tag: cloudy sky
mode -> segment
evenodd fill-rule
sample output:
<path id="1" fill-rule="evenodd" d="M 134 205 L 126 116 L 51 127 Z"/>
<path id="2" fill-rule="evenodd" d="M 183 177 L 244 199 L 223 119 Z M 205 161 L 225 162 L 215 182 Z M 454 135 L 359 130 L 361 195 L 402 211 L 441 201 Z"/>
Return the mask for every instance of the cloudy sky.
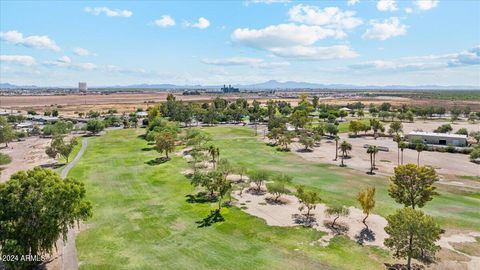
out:
<path id="1" fill-rule="evenodd" d="M 480 85 L 480 1 L 442 0 L 382 0 L 378 1 L 354 0 L 320 1 L 256 0 L 222 2 L 218 1 L 165 2 L 143 1 L 73 1 L 69 2 L 51 1 L 24 2 L 20 1 L 0 1 L 0 82 L 22 85 L 57 86 L 76 86 L 79 81 L 86 81 L 90 86 L 121 85 L 142 83 L 217 84 L 257 83 L 269 80 L 368 85 L 422 85 L 427 84 L 450 85 Z"/>

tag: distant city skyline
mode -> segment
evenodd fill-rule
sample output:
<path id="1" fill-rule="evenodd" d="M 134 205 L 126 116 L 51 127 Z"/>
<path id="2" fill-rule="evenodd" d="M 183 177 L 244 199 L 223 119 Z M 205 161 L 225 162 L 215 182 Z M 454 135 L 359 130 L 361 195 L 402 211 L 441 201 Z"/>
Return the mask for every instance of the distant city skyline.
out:
<path id="1" fill-rule="evenodd" d="M 19 85 L 56 86 L 78 86 L 78 82 L 87 82 L 89 87 L 138 84 L 217 85 L 262 83 L 269 80 L 292 81 L 326 84 L 379 85 L 465 85 L 480 86 L 480 1 L 414 0 L 397 1 L 393 0 L 368 1 L 363 0 L 315 1 L 264 0 L 207 2 L 196 1 L 166 2 L 143 1 L 45 2 L 0 1 L 0 82 Z"/>

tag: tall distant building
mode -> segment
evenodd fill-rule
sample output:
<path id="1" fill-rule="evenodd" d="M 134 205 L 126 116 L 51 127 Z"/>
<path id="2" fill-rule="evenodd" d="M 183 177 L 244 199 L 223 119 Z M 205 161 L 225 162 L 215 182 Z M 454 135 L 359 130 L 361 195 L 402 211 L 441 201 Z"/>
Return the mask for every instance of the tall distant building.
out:
<path id="1" fill-rule="evenodd" d="M 82 92 L 87 92 L 88 88 L 87 90 L 87 83 L 85 82 L 79 82 L 78 85 L 79 91 Z"/>
<path id="2" fill-rule="evenodd" d="M 224 85 L 223 88 L 220 89 L 224 92 L 222 93 L 235 93 L 239 92 L 239 88 L 235 88 L 230 85 L 227 88 L 226 85 Z"/>

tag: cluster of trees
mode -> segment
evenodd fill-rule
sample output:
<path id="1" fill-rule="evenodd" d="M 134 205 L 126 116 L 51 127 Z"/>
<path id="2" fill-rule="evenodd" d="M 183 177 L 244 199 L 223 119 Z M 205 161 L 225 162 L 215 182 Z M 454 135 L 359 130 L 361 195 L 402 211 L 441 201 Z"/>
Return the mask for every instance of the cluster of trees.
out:
<path id="1" fill-rule="evenodd" d="M 20 260 L 20 257 L 28 255 L 41 257 L 53 253 L 57 240 L 61 237 L 66 240 L 68 230 L 78 222 L 88 219 L 92 214 L 92 203 L 86 199 L 86 192 L 84 184 L 72 178 L 61 179 L 58 173 L 51 170 L 37 167 L 31 170 L 18 172 L 12 175 L 9 181 L 0 184 L 0 245 L 3 255 L 7 254 L 19 260 L 6 260 L 2 262 L 9 269 L 34 269 L 41 261 Z"/>
<path id="2" fill-rule="evenodd" d="M 434 169 L 428 166 L 419 166 L 412 164 L 407 164 L 396 167 L 394 176 L 390 177 L 390 182 L 388 190 L 389 195 L 399 204 L 403 204 L 404 208 L 398 210 L 393 214 L 387 217 L 388 225 L 384 228 L 389 236 L 383 243 L 393 251 L 394 257 L 399 258 L 407 259 L 407 268 L 411 270 L 411 260 L 415 259 L 422 263 L 429 264 L 435 261 L 435 253 L 441 248 L 434 244 L 440 239 L 440 235 L 443 231 L 432 217 L 418 209 L 423 207 L 437 195 L 436 188 L 433 186 L 439 179 Z"/>
<path id="3" fill-rule="evenodd" d="M 7 120 L 5 117 L 0 116 L 0 143 L 4 143 L 6 147 L 8 147 L 8 143 L 11 142 L 16 138 L 15 133 L 12 126 L 11 125 Z"/>

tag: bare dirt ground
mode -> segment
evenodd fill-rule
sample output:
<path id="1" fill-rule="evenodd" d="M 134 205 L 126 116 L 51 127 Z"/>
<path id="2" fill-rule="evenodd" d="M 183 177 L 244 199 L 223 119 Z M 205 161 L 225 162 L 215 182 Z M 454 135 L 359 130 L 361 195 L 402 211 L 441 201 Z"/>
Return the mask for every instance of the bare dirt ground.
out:
<path id="1" fill-rule="evenodd" d="M 233 196 L 237 199 L 236 206 L 240 208 L 248 214 L 261 218 L 270 226 L 281 226 L 288 227 L 301 225 L 296 222 L 296 217 L 300 213 L 299 208 L 301 205 L 297 198 L 291 195 L 284 195 L 282 199 L 283 204 L 273 204 L 267 203 L 266 198 L 271 197 L 271 194 L 255 195 L 243 190 L 241 197 L 238 190 Z M 477 243 L 475 237 L 480 236 L 480 232 L 474 232 L 457 234 L 447 232 L 437 243 L 442 249 L 442 254 L 454 254 L 447 256 L 445 255 L 441 256 L 439 263 L 429 267 L 429 269 L 460 269 L 473 270 L 480 269 L 480 257 L 469 255 L 455 249 L 452 245 L 454 243 Z M 384 218 L 378 215 L 370 215 L 366 222 L 370 231 L 369 236 L 372 237 L 366 240 L 363 233 L 366 227 L 362 222 L 364 215 L 360 209 L 353 207 L 349 207 L 350 213 L 347 217 L 341 217 L 337 220 L 337 224 L 349 229 L 340 233 L 357 242 L 364 238 L 363 245 L 372 245 L 384 248 L 383 242 L 388 236 L 384 230 L 387 222 Z M 323 204 L 318 204 L 312 212 L 315 222 L 312 227 L 321 231 L 327 232 L 327 234 L 318 240 L 322 246 L 328 245 L 330 239 L 340 232 L 334 231 L 329 227 L 324 225 L 332 221 L 334 218 L 326 216 L 324 212 L 327 207 Z"/>
<path id="2" fill-rule="evenodd" d="M 49 164 L 54 164 L 57 162 L 55 160 L 48 157 L 45 152 L 46 147 L 50 144 L 51 139 L 45 138 L 34 137 L 30 137 L 23 141 L 9 143 L 8 148 L 0 149 L 0 152 L 7 154 L 12 158 L 12 163 L 2 166 L 4 169 L 1 173 L 0 178 L 0 182 L 8 180 L 11 175 L 17 171 L 22 170 L 27 170 L 40 165 Z"/>

